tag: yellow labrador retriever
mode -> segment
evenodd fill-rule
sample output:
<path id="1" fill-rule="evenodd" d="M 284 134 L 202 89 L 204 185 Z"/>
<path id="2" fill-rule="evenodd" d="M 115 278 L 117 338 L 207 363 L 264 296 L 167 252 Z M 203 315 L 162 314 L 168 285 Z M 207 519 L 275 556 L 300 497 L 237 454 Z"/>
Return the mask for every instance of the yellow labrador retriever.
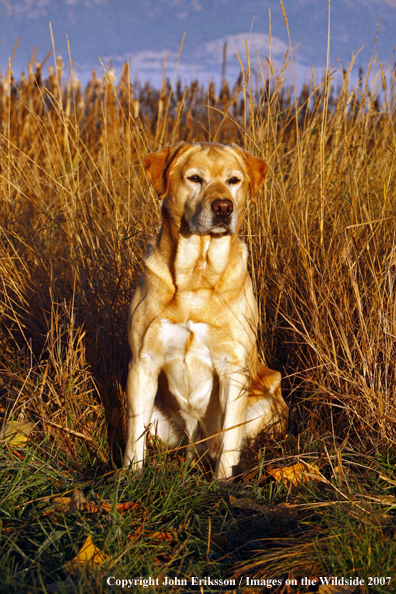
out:
<path id="1" fill-rule="evenodd" d="M 282 433 L 287 425 L 288 409 L 280 393 L 280 373 L 268 369 L 257 361 L 256 334 L 258 311 L 247 266 L 247 247 L 238 236 L 244 213 L 249 189 L 253 201 L 263 181 L 266 171 L 266 163 L 235 145 L 227 146 L 211 143 L 188 144 L 180 142 L 145 156 L 144 163 L 147 175 L 162 202 L 162 227 L 148 245 L 144 263 L 144 271 L 130 305 L 128 327 L 128 335 L 132 354 L 127 381 L 128 433 L 124 464 L 136 471 L 142 471 L 147 429 L 170 446 L 206 439 L 205 449 L 216 462 L 215 476 L 220 479 L 230 477 L 239 460 L 242 444 L 251 445 L 262 430 L 274 434 Z"/>

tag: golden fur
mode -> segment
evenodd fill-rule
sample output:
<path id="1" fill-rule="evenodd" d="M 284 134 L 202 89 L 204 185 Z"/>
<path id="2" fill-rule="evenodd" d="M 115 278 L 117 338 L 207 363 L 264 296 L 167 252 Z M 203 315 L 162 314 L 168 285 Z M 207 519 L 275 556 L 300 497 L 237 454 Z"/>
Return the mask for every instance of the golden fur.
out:
<path id="1" fill-rule="evenodd" d="M 239 460 L 242 443 L 252 445 L 260 432 L 281 433 L 287 425 L 288 409 L 280 393 L 280 374 L 258 363 L 256 341 L 258 313 L 251 282 L 247 269 L 247 247 L 238 236 L 249 190 L 253 201 L 264 179 L 266 168 L 265 162 L 235 145 L 227 146 L 209 143 L 188 144 L 180 142 L 145 156 L 144 165 L 148 177 L 162 203 L 162 228 L 148 245 L 144 263 L 144 273 L 140 279 L 129 309 L 128 334 L 132 354 L 127 381 L 128 433 L 124 464 L 140 472 L 144 461 L 146 432 L 148 428 L 170 446 L 179 444 L 184 438 L 189 444 L 206 437 L 205 449 L 216 462 L 215 474 L 220 479 L 230 477 Z"/>

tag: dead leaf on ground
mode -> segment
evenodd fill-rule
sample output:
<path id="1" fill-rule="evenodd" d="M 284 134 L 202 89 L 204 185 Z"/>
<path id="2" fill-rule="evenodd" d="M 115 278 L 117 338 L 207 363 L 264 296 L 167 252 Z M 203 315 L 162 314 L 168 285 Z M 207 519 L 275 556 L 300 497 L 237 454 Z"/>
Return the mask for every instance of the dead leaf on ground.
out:
<path id="1" fill-rule="evenodd" d="M 91 501 L 87 501 L 82 492 L 76 489 L 71 497 L 55 497 L 52 502 L 58 505 L 58 511 L 68 512 L 69 511 L 85 511 L 89 513 L 109 512 L 113 509 L 114 505 L 104 501 L 99 501 L 96 503 Z M 116 508 L 117 512 L 123 514 L 139 506 L 139 504 L 131 502 L 117 503 Z M 52 513 L 49 511 L 45 514 Z"/>
<path id="2" fill-rule="evenodd" d="M 57 511 L 66 512 L 72 511 L 81 510 L 85 509 L 87 502 L 82 492 L 76 489 L 73 492 L 72 496 L 68 497 L 61 496 L 53 498 L 52 502 L 57 505 Z M 53 512 L 50 511 L 46 511 L 45 514 L 46 515 Z"/>
<path id="3" fill-rule="evenodd" d="M 123 503 L 120 503 L 116 504 L 116 508 L 117 512 L 122 514 L 134 509 L 139 506 L 139 504 L 131 502 L 127 502 Z M 102 500 L 99 504 L 103 509 L 107 511 L 111 511 L 113 508 L 113 504 L 110 504 L 103 501 Z"/>
<path id="4" fill-rule="evenodd" d="M 21 460 L 25 460 L 25 456 L 16 450 L 13 450 L 12 453 Z"/>
<path id="5" fill-rule="evenodd" d="M 243 498 L 239 499 L 231 495 L 229 497 L 230 505 L 237 508 L 251 510 L 268 515 L 271 514 L 277 515 L 285 517 L 293 517 L 297 516 L 298 512 L 298 505 L 291 504 L 287 503 L 276 504 L 270 505 L 262 505 L 258 504 L 249 498 Z"/>
<path id="6" fill-rule="evenodd" d="M 10 534 L 12 533 L 12 529 L 8 527 L 3 525 L 2 528 L 2 532 L 7 533 L 5 534 Z"/>
<path id="7" fill-rule="evenodd" d="M 172 532 L 155 531 L 151 532 L 143 533 L 143 527 L 139 526 L 136 530 L 135 534 L 128 535 L 129 540 L 133 540 L 137 534 L 141 533 L 145 536 L 157 542 L 175 542 L 177 539 L 177 534 L 175 530 L 172 530 Z"/>
<path id="8" fill-rule="evenodd" d="M 176 540 L 176 534 L 174 533 L 158 531 L 153 531 L 155 532 L 148 533 L 148 537 L 151 539 L 158 541 L 167 542 Z"/>
<path id="9" fill-rule="evenodd" d="M 352 585 L 320 585 L 318 590 L 319 594 L 351 594 L 355 592 L 356 590 L 356 586 Z"/>
<path id="10" fill-rule="evenodd" d="M 317 465 L 311 464 L 301 461 L 291 466 L 283 467 L 270 467 L 266 469 L 266 472 L 275 479 L 279 483 L 284 482 L 286 486 L 298 486 L 302 483 L 313 481 L 327 482 L 325 478 L 321 474 Z"/>
<path id="11" fill-rule="evenodd" d="M 70 505 L 70 509 L 74 511 L 75 510 L 83 510 L 87 503 L 87 501 L 83 494 L 80 490 L 76 489 L 73 492 L 71 499 Z"/>
<path id="12" fill-rule="evenodd" d="M 279 504 L 270 506 L 270 513 L 284 517 L 294 518 L 298 515 L 300 506 L 298 505 L 288 503 L 284 502 Z"/>
<path id="13" fill-rule="evenodd" d="M 168 554 L 164 554 L 159 557 L 154 557 L 154 562 L 158 565 L 163 565 L 171 562 L 172 560 L 172 556 Z"/>
<path id="14" fill-rule="evenodd" d="M 33 427 L 33 423 L 27 422 L 22 422 L 12 421 L 8 422 L 1 433 L 1 439 L 10 447 L 19 447 L 23 446 L 26 442 Z"/>
<path id="15" fill-rule="evenodd" d="M 52 501 L 52 503 L 56 504 L 57 507 L 59 511 L 70 511 L 71 507 L 72 498 L 70 497 L 55 497 Z M 46 514 L 51 512 L 47 511 Z"/>
<path id="16" fill-rule="evenodd" d="M 108 558 L 106 554 L 93 544 L 91 535 L 89 535 L 83 545 L 79 552 L 74 558 L 63 565 L 63 568 L 70 573 L 77 573 L 82 566 L 86 567 L 95 568 L 103 564 Z"/>
<path id="17" fill-rule="evenodd" d="M 258 468 L 256 468 L 251 472 L 250 472 L 244 476 L 242 480 L 243 480 L 244 483 L 248 483 L 249 482 L 253 479 L 254 479 L 257 473 Z"/>
<path id="18" fill-rule="evenodd" d="M 229 501 L 231 506 L 236 507 L 242 509 L 251 510 L 263 513 L 269 513 L 270 506 L 257 504 L 256 502 L 249 498 L 242 498 L 238 499 L 232 495 L 229 495 Z"/>

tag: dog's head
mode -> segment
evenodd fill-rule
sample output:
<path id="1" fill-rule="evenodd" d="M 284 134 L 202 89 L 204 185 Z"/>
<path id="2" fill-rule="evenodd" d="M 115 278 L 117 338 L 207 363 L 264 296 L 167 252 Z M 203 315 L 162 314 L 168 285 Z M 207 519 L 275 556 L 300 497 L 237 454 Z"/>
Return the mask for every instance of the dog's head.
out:
<path id="1" fill-rule="evenodd" d="M 201 235 L 213 234 L 220 235 L 228 234 L 233 235 L 238 231 L 246 203 L 249 187 L 251 197 L 253 201 L 265 177 L 266 165 L 264 161 L 252 155 L 235 144 L 228 146 L 212 143 L 198 143 L 190 144 L 179 142 L 147 155 L 144 159 L 144 165 L 148 177 L 160 199 L 164 199 L 164 206 L 171 219 L 188 232 Z"/>

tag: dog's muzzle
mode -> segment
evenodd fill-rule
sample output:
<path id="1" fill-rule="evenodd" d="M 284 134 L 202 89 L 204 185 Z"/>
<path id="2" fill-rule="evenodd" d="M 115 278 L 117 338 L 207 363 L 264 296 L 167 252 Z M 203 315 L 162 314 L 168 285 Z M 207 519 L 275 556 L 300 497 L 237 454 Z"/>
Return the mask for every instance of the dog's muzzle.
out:
<path id="1" fill-rule="evenodd" d="M 218 234 L 228 233 L 232 235 L 235 234 L 238 216 L 233 201 L 227 198 L 217 198 L 211 202 L 204 204 L 199 204 L 192 217 L 188 217 L 189 213 L 186 210 L 186 216 L 191 232 L 205 235 L 209 233 Z"/>

